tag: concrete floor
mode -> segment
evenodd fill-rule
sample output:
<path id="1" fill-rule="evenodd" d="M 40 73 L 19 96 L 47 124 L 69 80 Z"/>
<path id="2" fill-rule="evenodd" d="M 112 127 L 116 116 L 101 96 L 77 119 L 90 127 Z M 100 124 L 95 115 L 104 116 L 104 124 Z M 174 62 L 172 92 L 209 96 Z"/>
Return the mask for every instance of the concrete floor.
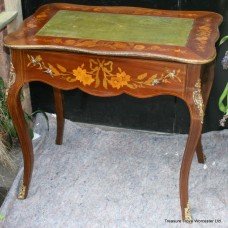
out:
<path id="1" fill-rule="evenodd" d="M 4 215 L 3 228 L 58 227 L 134 227 L 171 227 L 172 224 L 165 223 L 165 219 L 180 219 L 179 192 L 179 171 L 187 136 L 188 135 L 159 135 L 149 132 L 112 128 L 66 121 L 63 145 L 55 145 L 56 119 L 49 114 L 50 129 L 47 133 L 45 120 L 38 119 L 36 130 L 42 136 L 34 144 L 35 158 L 34 169 L 28 198 L 24 200 L 18 200 L 17 195 L 23 172 L 23 168 L 20 170 L 0 210 L 0 214 Z M 228 130 L 217 132 L 211 132 L 203 135 L 203 143 L 208 162 L 204 165 L 197 163 L 196 155 L 192 164 L 189 189 L 192 215 L 194 219 L 221 219 L 221 227 L 228 227 L 227 212 L 227 181 L 228 145 Z M 203 226 L 195 222 L 194 228 Z M 210 224 L 206 227 L 216 227 L 216 224 Z M 183 223 L 173 227 L 183 227 Z"/>

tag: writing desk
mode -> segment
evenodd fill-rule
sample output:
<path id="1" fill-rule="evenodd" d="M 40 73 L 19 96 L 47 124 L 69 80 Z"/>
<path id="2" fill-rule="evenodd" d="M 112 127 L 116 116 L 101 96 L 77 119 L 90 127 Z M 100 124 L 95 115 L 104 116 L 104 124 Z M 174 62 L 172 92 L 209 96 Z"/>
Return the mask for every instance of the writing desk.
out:
<path id="1" fill-rule="evenodd" d="M 53 86 L 57 118 L 57 133 L 56 144 L 62 144 L 64 122 L 61 90 L 79 89 L 89 94 L 104 97 L 116 96 L 125 93 L 131 96 L 142 98 L 164 95 L 171 95 L 183 99 L 189 109 L 191 121 L 189 134 L 180 171 L 180 201 L 183 220 L 191 220 L 188 196 L 188 182 L 190 168 L 195 150 L 200 164 L 205 162 L 205 157 L 202 150 L 201 133 L 205 109 L 213 81 L 214 73 L 214 66 L 213 61 L 216 55 L 215 43 L 219 36 L 218 27 L 222 20 L 220 15 L 210 12 L 180 11 L 169 11 L 124 7 L 111 7 L 85 6 L 66 4 L 51 4 L 40 7 L 36 13 L 24 21 L 19 30 L 7 36 L 5 40 L 5 45 L 10 48 L 12 61 L 11 70 L 11 85 L 8 96 L 8 107 L 18 134 L 24 158 L 24 173 L 23 182 L 19 194 L 19 198 L 23 199 L 27 197 L 33 166 L 33 148 L 21 106 L 19 92 L 24 84 L 33 81 L 39 81 Z"/>

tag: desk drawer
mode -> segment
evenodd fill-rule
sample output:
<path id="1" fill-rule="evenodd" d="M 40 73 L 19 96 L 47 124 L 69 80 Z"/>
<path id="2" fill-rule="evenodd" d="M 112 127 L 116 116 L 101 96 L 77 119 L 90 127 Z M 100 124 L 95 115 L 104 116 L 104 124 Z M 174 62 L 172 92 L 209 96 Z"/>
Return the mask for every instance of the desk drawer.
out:
<path id="1" fill-rule="evenodd" d="M 64 88 L 69 89 L 72 87 L 94 91 L 98 91 L 104 93 L 111 94 L 119 94 L 123 92 L 138 95 L 136 96 L 146 97 L 150 95 L 152 91 L 158 93 L 183 94 L 185 86 L 186 68 L 186 64 L 159 61 L 128 58 L 90 55 L 73 53 L 68 53 L 47 51 L 43 52 L 39 51 L 29 51 L 25 53 L 26 55 L 26 77 L 31 80 L 41 76 L 42 79 L 54 81 L 58 84 L 64 84 Z"/>

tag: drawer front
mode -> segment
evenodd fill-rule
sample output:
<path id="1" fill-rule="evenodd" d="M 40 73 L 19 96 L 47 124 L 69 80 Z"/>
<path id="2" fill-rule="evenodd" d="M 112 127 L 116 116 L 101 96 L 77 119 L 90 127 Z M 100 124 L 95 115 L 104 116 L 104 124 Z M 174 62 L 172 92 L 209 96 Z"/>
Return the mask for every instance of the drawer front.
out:
<path id="1" fill-rule="evenodd" d="M 31 81 L 39 79 L 44 82 L 63 89 L 69 89 L 78 88 L 95 95 L 109 96 L 120 94 L 124 92 L 139 97 L 148 97 L 155 93 L 180 95 L 184 93 L 186 72 L 186 65 L 177 63 L 150 60 L 114 57 L 90 55 L 74 53 L 70 53 L 47 51 L 25 51 L 25 57 L 26 79 Z"/>

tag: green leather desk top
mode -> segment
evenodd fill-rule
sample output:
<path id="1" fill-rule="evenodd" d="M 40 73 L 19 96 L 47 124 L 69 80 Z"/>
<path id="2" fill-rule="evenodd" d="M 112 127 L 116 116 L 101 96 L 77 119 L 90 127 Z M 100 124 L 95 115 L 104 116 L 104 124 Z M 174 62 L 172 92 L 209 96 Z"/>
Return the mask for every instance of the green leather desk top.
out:
<path id="1" fill-rule="evenodd" d="M 194 20 L 189 18 L 179 18 L 156 16 L 129 15 L 125 14 L 101 13 L 63 10 L 60 10 L 44 25 L 36 35 L 41 36 L 61 37 L 72 38 L 87 39 L 111 41 L 134 42 L 165 45 L 181 46 L 185 46 L 188 40 L 189 35 L 193 25 Z"/>

